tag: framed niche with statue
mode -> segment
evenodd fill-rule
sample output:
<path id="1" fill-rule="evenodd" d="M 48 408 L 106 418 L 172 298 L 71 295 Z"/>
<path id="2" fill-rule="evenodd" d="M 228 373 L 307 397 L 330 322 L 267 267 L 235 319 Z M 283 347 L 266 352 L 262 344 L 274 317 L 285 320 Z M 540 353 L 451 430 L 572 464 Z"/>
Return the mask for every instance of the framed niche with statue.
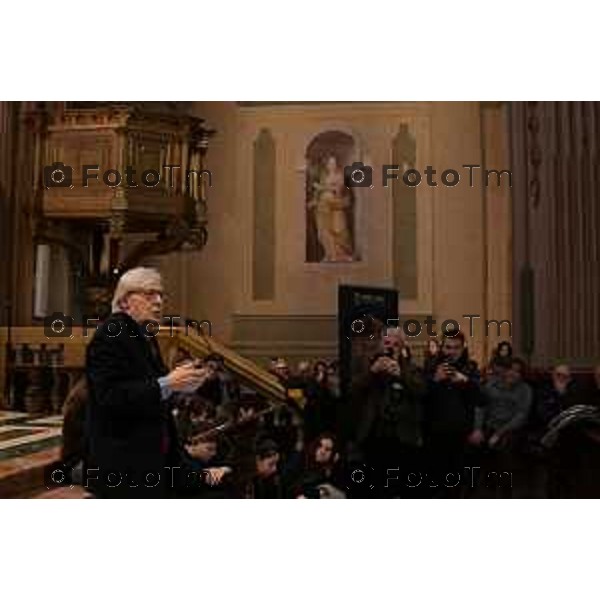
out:
<path id="1" fill-rule="evenodd" d="M 357 244 L 357 201 L 355 188 L 345 186 L 344 167 L 353 163 L 358 156 L 354 137 L 341 131 L 326 131 L 313 138 L 306 150 L 306 177 L 305 192 L 306 214 L 306 263 L 350 263 L 360 261 L 361 257 Z"/>

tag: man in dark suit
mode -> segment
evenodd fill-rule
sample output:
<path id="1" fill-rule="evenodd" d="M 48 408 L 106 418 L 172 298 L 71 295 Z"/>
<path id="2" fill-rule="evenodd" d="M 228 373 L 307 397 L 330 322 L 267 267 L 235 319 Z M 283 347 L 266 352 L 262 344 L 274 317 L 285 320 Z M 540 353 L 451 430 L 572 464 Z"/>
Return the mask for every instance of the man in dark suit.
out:
<path id="1" fill-rule="evenodd" d="M 183 473 L 179 472 L 182 451 L 178 442 L 169 400 L 173 393 L 197 388 L 205 380 L 207 373 L 192 362 L 181 365 L 169 373 L 163 362 L 155 337 L 162 314 L 163 292 L 160 274 L 156 270 L 139 267 L 126 272 L 120 279 L 114 294 L 111 315 L 97 330 L 87 349 L 86 368 L 90 395 L 86 419 L 87 455 L 83 484 L 97 497 L 162 497 L 172 495 Z"/>

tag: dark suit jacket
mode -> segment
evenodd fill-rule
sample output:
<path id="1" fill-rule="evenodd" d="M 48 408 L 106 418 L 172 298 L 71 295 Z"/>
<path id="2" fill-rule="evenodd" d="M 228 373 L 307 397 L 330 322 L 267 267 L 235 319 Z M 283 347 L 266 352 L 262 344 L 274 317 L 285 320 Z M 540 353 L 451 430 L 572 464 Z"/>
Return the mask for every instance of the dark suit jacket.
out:
<path id="1" fill-rule="evenodd" d="M 161 497 L 169 494 L 173 488 L 170 468 L 179 464 L 181 452 L 169 403 L 162 400 L 158 378 L 166 374 L 167 370 L 161 358 L 156 338 L 146 338 L 136 321 L 124 313 L 113 313 L 97 330 L 87 349 L 86 368 L 90 395 L 86 415 L 86 470 L 84 474 L 84 484 L 99 497 Z"/>
<path id="2" fill-rule="evenodd" d="M 361 403 L 356 432 L 356 442 L 364 448 L 375 441 L 390 440 L 411 446 L 420 446 L 422 442 L 422 405 L 425 386 L 420 373 L 407 360 L 401 363 L 401 376 L 397 379 L 382 373 L 376 374 L 369 372 L 363 380 L 359 380 L 354 390 L 357 404 Z"/>

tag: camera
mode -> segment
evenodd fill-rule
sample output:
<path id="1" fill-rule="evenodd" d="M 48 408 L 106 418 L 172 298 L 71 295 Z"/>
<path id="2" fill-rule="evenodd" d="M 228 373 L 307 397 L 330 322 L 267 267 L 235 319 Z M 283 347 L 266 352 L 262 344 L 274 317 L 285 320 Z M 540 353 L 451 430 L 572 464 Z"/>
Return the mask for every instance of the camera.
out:
<path id="1" fill-rule="evenodd" d="M 55 162 L 51 165 L 45 166 L 43 170 L 43 175 L 44 185 L 46 188 L 57 187 L 72 187 L 73 172 L 73 168 L 61 162 Z"/>
<path id="2" fill-rule="evenodd" d="M 61 338 L 72 337 L 72 332 L 74 319 L 60 312 L 56 312 L 51 315 L 44 318 L 44 333 L 47 338 Z"/>
<path id="3" fill-rule="evenodd" d="M 375 322 L 374 317 L 366 313 L 352 316 L 347 319 L 346 334 L 347 339 L 362 338 L 374 339 L 375 335 Z"/>
<path id="4" fill-rule="evenodd" d="M 366 166 L 361 162 L 354 162 L 352 165 L 344 167 L 344 178 L 345 186 L 349 188 L 358 187 L 371 187 L 372 183 L 372 167 Z"/>

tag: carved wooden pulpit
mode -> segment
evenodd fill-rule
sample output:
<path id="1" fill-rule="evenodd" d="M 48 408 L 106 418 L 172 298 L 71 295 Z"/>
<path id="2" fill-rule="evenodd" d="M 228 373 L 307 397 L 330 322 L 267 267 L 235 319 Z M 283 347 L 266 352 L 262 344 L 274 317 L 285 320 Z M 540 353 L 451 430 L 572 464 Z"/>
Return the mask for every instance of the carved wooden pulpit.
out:
<path id="1" fill-rule="evenodd" d="M 211 130 L 205 129 L 202 119 L 193 116 L 144 112 L 133 106 L 110 105 L 90 108 L 62 108 L 51 117 L 42 112 L 32 114 L 31 119 L 35 132 L 35 235 L 37 243 L 57 243 L 65 245 L 80 265 L 84 280 L 86 315 L 105 312 L 112 283 L 119 274 L 137 264 L 147 255 L 162 254 L 182 249 L 199 250 L 207 243 L 206 189 L 211 185 L 211 173 L 203 168 Z"/>

